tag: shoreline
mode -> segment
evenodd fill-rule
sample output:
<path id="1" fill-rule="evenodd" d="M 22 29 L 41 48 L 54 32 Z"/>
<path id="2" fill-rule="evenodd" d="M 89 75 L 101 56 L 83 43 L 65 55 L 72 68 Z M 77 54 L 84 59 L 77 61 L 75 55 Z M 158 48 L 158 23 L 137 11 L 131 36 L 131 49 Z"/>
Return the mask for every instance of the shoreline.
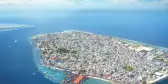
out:
<path id="1" fill-rule="evenodd" d="M 160 49 L 167 50 L 168 52 L 168 48 L 160 46 L 156 46 L 149 44 L 147 44 L 145 43 L 132 40 L 125 39 L 126 38 L 120 38 L 119 36 L 119 39 L 124 39 L 122 41 L 124 41 L 132 43 L 138 44 L 146 46 L 155 48 Z"/>
<path id="2" fill-rule="evenodd" d="M 107 79 L 96 77 L 90 76 L 86 76 L 90 78 L 99 80 L 112 83 L 113 84 L 114 82 Z M 47 68 L 51 69 L 55 71 L 56 70 L 60 71 L 65 72 L 66 70 L 60 68 L 47 66 L 43 64 L 44 65 L 39 65 L 42 66 L 43 66 Z M 152 81 L 148 81 L 149 84 L 151 84 L 157 82 L 161 80 L 164 80 L 167 76 L 168 78 L 168 74 L 165 75 L 157 79 Z M 40 69 L 39 66 L 37 67 Z M 44 72 L 43 74 L 45 74 Z M 116 82 L 115 84 L 117 84 Z"/>
<path id="3" fill-rule="evenodd" d="M 66 72 L 66 71 L 67 70 L 63 69 L 57 67 L 47 66 L 44 64 L 42 65 L 40 65 L 46 67 L 47 68 L 51 68 L 49 69 L 56 70 Z M 108 82 L 112 83 L 113 82 L 107 79 L 99 78 L 100 77 L 87 76 L 87 77 L 100 80 L 107 82 Z"/>
<path id="4" fill-rule="evenodd" d="M 97 77 L 90 76 L 86 76 L 86 77 L 99 80 L 107 82 L 114 83 L 112 81 L 105 79 Z M 66 72 L 66 70 L 60 68 L 47 66 L 43 65 L 44 67 L 54 70 L 63 71 L 61 72 Z M 45 73 L 44 72 L 44 74 L 45 74 Z"/>
<path id="5" fill-rule="evenodd" d="M 21 28 L 30 27 L 34 27 L 34 25 L 20 25 L 16 26 L 2 26 L 4 27 L 0 26 L 0 30 L 3 29 L 1 30 L 6 29 L 10 29 Z"/>
<path id="6" fill-rule="evenodd" d="M 126 42 L 126 44 L 132 44 L 130 45 L 137 44 L 143 46 L 154 48 L 165 51 L 167 50 L 167 48 L 154 46 L 144 43 L 136 41 L 131 40 L 118 37 L 114 37 L 114 41 L 115 40 L 119 42 Z M 53 70 L 56 70 L 66 72 L 67 69 L 68 71 L 68 68 L 63 68 L 63 69 L 59 67 L 61 66 L 52 66 L 51 64 L 51 66 L 47 64 L 43 63 L 44 62 L 40 60 L 42 65 L 43 66 L 44 66 Z M 86 74 L 87 77 L 100 80 L 108 82 L 113 83 L 113 80 L 109 80 L 105 78 L 105 80 L 102 76 L 102 78 L 100 77 L 88 76 L 90 75 L 87 76 Z M 79 32 L 76 30 L 68 30 L 70 31 L 66 31 L 54 33 L 50 33 L 48 33 L 52 35 L 53 34 L 53 35 L 67 33 Z M 33 36 L 28 39 L 31 41 L 33 40 L 31 39 L 39 39 L 39 37 L 42 37 L 49 34 L 38 34 L 40 35 Z M 156 77 L 151 80 L 156 80 L 154 81 L 153 82 L 153 83 L 158 81 L 166 77 L 167 76 L 163 77 L 165 76 L 161 77 L 157 79 L 157 77 Z M 95 35 L 97 35 L 92 33 L 86 32 L 82 32 L 78 31 L 82 34 L 89 34 L 87 33 Z M 154 52 L 151 52 L 152 55 Z M 146 81 L 149 82 L 150 82 L 150 80 Z M 79 33 L 74 33 L 77 34 Z M 100 35 L 99 33 L 98 35 Z M 119 47 L 121 47 L 120 45 Z M 40 54 L 42 54 L 41 52 Z M 124 79 L 123 81 L 125 81 Z"/>
<path id="7" fill-rule="evenodd" d="M 100 80 L 108 82 L 113 83 L 112 81 L 105 79 L 97 77 L 89 76 L 87 76 L 87 77 Z"/>
<path id="8" fill-rule="evenodd" d="M 14 30 L 21 29 L 33 28 L 35 26 L 33 25 L 22 25 L 20 26 L 16 26 L 12 27 L 14 26 L 10 27 L 0 27 L 0 32 L 10 31 Z"/>
<path id="9" fill-rule="evenodd" d="M 162 46 L 154 46 L 155 45 L 148 44 L 144 42 L 139 42 L 134 40 L 130 40 L 126 38 L 118 37 L 117 36 L 112 36 L 114 38 L 120 39 L 122 41 L 130 42 L 130 43 L 136 43 L 136 44 L 140 44 L 145 46 L 154 47 L 154 48 L 163 49 L 168 51 L 168 48 L 165 47 L 162 47 Z M 81 31 L 78 30 L 66 30 L 62 32 L 60 31 L 60 32 L 53 32 L 53 33 L 48 33 L 48 34 L 61 34 L 61 33 L 69 33 L 69 32 L 81 32 Z M 97 33 L 90 33 L 90 32 L 82 31 L 82 33 L 88 33 L 88 34 L 91 34 L 93 35 L 96 34 L 96 35 L 101 35 L 101 34 L 97 34 Z M 47 34 L 38 34 L 38 35 L 36 35 L 35 37 L 38 37 L 38 36 L 44 36 L 44 35 L 47 35 Z M 108 35 L 103 35 L 103 36 L 108 36 Z M 31 36 L 30 38 L 32 38 Z M 34 37 L 34 36 L 33 36 Z M 111 37 L 111 36 L 110 37 Z M 121 39 L 122 39 L 122 40 Z"/>
<path id="10" fill-rule="evenodd" d="M 66 72 L 66 70 L 64 69 L 59 68 L 55 67 L 47 66 L 44 64 L 43 65 L 39 65 L 42 66 L 43 66 L 47 68 L 51 69 L 55 71 L 56 70 L 64 72 Z M 86 76 L 86 77 L 99 80 L 111 83 L 113 83 L 113 82 L 107 79 L 105 79 L 97 77 L 90 76 Z M 43 73 L 44 75 L 46 74 L 44 73 Z M 46 75 L 48 75 L 47 73 Z M 48 77 L 50 77 L 49 75 Z M 115 84 L 116 84 L 116 83 L 115 82 Z M 39 66 L 38 66 L 38 67 L 39 67 Z"/>
<path id="11" fill-rule="evenodd" d="M 156 79 L 157 80 L 149 81 L 149 83 L 153 83 L 158 82 L 165 79 L 167 76 L 168 78 L 168 74 L 164 75 L 163 76 Z"/>

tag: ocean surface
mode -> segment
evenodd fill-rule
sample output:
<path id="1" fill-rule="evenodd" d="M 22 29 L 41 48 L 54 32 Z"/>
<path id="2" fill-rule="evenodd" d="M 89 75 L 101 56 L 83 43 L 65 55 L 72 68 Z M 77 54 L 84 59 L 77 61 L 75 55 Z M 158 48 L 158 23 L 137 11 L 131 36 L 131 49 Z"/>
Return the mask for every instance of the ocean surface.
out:
<path id="1" fill-rule="evenodd" d="M 32 12 L 28 11 L 16 11 L 0 12 L 0 23 L 13 24 L 25 24 L 34 25 L 34 28 L 25 28 L 6 31 L 0 31 L 0 84 L 53 84 L 53 82 L 44 77 L 38 70 L 33 56 L 32 47 L 29 42 L 29 37 L 38 34 L 50 33 L 55 32 L 59 32 L 67 30 L 78 30 L 90 32 L 100 34 L 120 37 L 145 43 L 157 46 L 166 47 L 168 48 L 168 11 L 123 11 L 101 10 L 84 10 L 76 11 L 49 11 L 45 12 L 41 11 L 36 11 Z M 161 81 L 157 84 L 168 84 L 168 78 L 167 80 Z M 98 84 L 94 82 L 96 81 L 92 81 L 91 80 L 92 84 Z M 19 40 L 16 43 L 15 40 Z"/>

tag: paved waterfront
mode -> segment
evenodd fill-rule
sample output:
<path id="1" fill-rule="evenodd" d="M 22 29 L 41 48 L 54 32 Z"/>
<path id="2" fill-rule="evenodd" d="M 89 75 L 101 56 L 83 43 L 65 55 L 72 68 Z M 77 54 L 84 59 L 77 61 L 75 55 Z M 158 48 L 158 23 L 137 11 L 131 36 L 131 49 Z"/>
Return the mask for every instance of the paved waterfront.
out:
<path id="1" fill-rule="evenodd" d="M 67 31 L 69 32 L 64 32 L 56 34 L 48 34 L 36 36 L 32 37 L 32 39 L 33 43 L 37 45 L 37 47 L 39 47 L 43 53 L 42 60 L 45 65 L 51 67 L 55 67 L 63 69 L 67 69 L 81 74 L 110 80 L 113 82 L 117 83 L 126 84 L 130 83 L 137 84 L 149 81 L 154 80 L 160 77 L 164 74 L 168 74 L 168 63 L 167 58 L 163 58 L 168 55 L 166 51 L 151 47 L 147 47 L 143 45 L 127 42 L 125 42 L 121 39 L 107 36 L 92 34 L 84 32 L 76 31 Z M 56 59 L 54 60 L 52 59 L 55 55 Z"/>

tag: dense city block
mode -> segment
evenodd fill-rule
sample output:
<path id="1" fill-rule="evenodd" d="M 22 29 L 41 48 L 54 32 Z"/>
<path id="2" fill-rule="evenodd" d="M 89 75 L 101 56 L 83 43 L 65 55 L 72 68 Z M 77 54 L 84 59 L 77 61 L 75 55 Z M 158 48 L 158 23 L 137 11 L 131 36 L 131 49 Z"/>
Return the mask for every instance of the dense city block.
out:
<path id="1" fill-rule="evenodd" d="M 35 46 L 39 48 L 42 54 L 41 56 L 41 60 L 45 66 L 52 68 L 54 68 L 64 70 L 68 70 L 74 73 L 86 76 L 99 78 L 103 80 L 107 80 L 110 81 L 115 84 L 139 84 L 143 83 L 143 84 L 155 82 L 157 80 L 162 77 L 166 77 L 168 73 L 168 49 L 159 47 L 157 47 L 132 41 L 125 39 L 114 37 L 107 36 L 85 32 L 79 31 L 67 31 L 65 32 L 55 33 L 39 35 L 31 37 L 32 42 Z"/>

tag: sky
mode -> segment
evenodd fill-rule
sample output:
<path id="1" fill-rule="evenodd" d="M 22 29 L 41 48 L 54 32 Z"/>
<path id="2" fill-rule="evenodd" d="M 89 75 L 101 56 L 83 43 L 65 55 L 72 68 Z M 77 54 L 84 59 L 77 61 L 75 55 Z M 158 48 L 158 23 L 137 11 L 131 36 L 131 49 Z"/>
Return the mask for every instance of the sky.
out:
<path id="1" fill-rule="evenodd" d="M 20 8 L 37 9 L 35 8 L 40 9 L 48 8 L 55 9 L 168 9 L 168 0 L 0 0 L 0 8 L 1 10 L 6 8 Z"/>

